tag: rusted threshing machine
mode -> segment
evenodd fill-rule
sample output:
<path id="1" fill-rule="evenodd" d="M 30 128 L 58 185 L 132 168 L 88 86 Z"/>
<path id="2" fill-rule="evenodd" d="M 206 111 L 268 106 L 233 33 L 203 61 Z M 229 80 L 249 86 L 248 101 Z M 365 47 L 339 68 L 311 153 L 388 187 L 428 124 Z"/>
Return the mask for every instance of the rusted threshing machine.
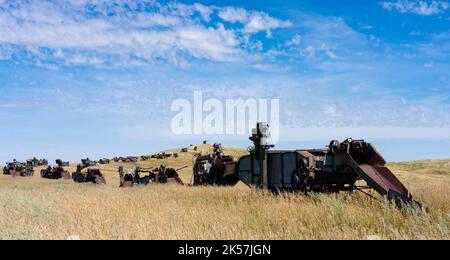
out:
<path id="1" fill-rule="evenodd" d="M 63 161 L 59 159 L 54 162 L 56 162 L 56 166 L 52 167 L 50 166 L 49 165 L 47 169 L 42 169 L 41 172 L 41 177 L 46 179 L 50 179 L 54 180 L 64 178 L 62 179 L 68 180 L 72 179 L 72 178 L 69 172 L 63 168 L 69 166 L 69 162 L 63 162 Z"/>
<path id="2" fill-rule="evenodd" d="M 92 167 L 97 165 L 97 163 L 88 159 L 82 159 L 80 164 L 77 165 L 77 167 L 76 172 L 72 173 L 72 178 L 75 182 L 80 183 L 87 183 L 102 184 L 106 184 L 106 180 L 99 169 L 89 169 L 89 167 Z M 87 168 L 86 173 L 82 171 Z"/>
<path id="3" fill-rule="evenodd" d="M 169 158 L 173 156 L 173 154 L 171 154 L 164 152 L 162 152 L 157 154 L 151 155 L 152 160 L 153 159 L 163 160 Z"/>
<path id="4" fill-rule="evenodd" d="M 134 156 L 129 156 L 127 157 L 115 157 L 111 160 L 114 162 L 130 163 L 134 163 L 138 162 L 140 157 Z"/>
<path id="5" fill-rule="evenodd" d="M 3 174 L 6 175 L 10 175 L 14 177 L 32 177 L 34 174 L 34 170 L 32 166 L 27 165 L 27 163 L 24 163 L 13 160 L 13 162 L 8 162 L 6 166 L 3 169 Z"/>
<path id="6" fill-rule="evenodd" d="M 58 159 L 55 161 L 58 166 L 65 167 L 67 167 L 71 164 L 67 161 L 64 161 L 60 159 Z"/>
<path id="7" fill-rule="evenodd" d="M 82 165 L 86 165 L 88 167 L 92 167 L 97 166 L 98 162 L 97 164 L 97 161 L 93 161 L 88 158 L 84 159 L 81 159 L 81 163 Z"/>
<path id="8" fill-rule="evenodd" d="M 295 150 L 283 151 L 270 151 L 274 146 L 269 143 L 270 136 L 268 123 L 258 123 L 250 138 L 255 146 L 249 149 L 250 155 L 242 157 L 238 162 L 229 162 L 221 161 L 219 153 L 209 156 L 216 159 L 211 159 L 205 162 L 202 157 L 198 158 L 194 168 L 194 185 L 212 184 L 217 185 L 235 185 L 239 180 L 250 186 L 277 191 L 284 190 L 307 192 L 320 192 L 337 193 L 343 191 L 360 191 L 367 194 L 364 190 L 372 189 L 400 207 L 405 203 L 415 207 L 421 207 L 420 203 L 413 200 L 413 196 L 393 173 L 385 166 L 386 162 L 373 145 L 362 140 L 347 139 L 343 142 L 333 141 L 329 144 L 328 149 Z M 360 181 L 364 181 L 367 185 L 359 186 Z"/>
<path id="9" fill-rule="evenodd" d="M 140 160 L 143 161 L 147 161 L 151 159 L 151 156 L 150 156 L 142 155 L 144 156 L 140 156 Z"/>
<path id="10" fill-rule="evenodd" d="M 139 157 L 137 156 L 127 156 L 129 157 L 121 158 L 120 161 L 122 161 L 124 163 L 137 163 L 139 161 Z"/>
<path id="11" fill-rule="evenodd" d="M 143 168 L 137 167 L 134 171 L 130 173 L 125 173 L 123 166 L 119 167 L 120 187 L 132 187 L 135 185 L 148 185 L 153 183 L 164 184 L 173 184 L 184 185 L 183 181 L 179 178 L 178 171 L 187 168 L 187 166 L 177 169 L 172 168 L 168 168 L 164 165 L 162 165 L 158 168 Z M 142 177 L 141 174 L 148 174 Z"/>
<path id="12" fill-rule="evenodd" d="M 38 159 L 35 157 L 32 159 L 30 159 L 26 161 L 26 165 L 31 167 L 48 166 L 48 161 L 45 159 Z"/>
<path id="13" fill-rule="evenodd" d="M 214 150 L 212 154 L 206 155 L 202 155 L 197 157 L 194 167 L 194 186 L 205 185 L 235 185 L 239 181 L 239 177 L 235 171 L 237 163 L 232 156 L 228 156 L 223 154 L 223 149 L 221 144 L 217 143 L 213 144 Z"/>
<path id="14" fill-rule="evenodd" d="M 102 160 L 101 158 L 98 162 L 100 163 L 98 164 L 106 165 L 104 164 L 108 164 L 112 161 L 110 159 L 104 158 Z"/>

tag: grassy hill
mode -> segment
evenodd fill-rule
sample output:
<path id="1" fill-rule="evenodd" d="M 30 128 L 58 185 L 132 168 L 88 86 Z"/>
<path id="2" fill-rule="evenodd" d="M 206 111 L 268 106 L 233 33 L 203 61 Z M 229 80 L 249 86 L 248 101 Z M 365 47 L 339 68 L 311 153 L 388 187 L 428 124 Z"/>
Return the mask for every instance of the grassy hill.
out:
<path id="1" fill-rule="evenodd" d="M 107 179 L 107 185 L 101 186 L 82 184 L 61 180 L 55 181 L 41 179 L 36 168 L 36 176 L 29 178 L 14 178 L 0 175 L 0 239 L 65 239 L 73 234 L 83 239 L 365 239 L 371 235 L 385 239 L 450 239 L 450 160 L 438 160 L 388 164 L 419 201 L 426 205 L 428 212 L 400 211 L 388 203 L 378 202 L 358 193 L 331 195 L 318 194 L 306 197 L 301 195 L 285 194 L 277 196 L 270 193 L 249 189 L 244 184 L 226 188 L 214 187 L 197 187 L 162 185 L 153 185 L 120 190 L 117 169 L 121 164 L 131 171 L 135 166 L 156 167 L 163 163 L 175 168 L 189 166 L 179 173 L 186 184 L 190 182 L 194 155 L 199 152 L 207 154 L 212 151 L 212 145 L 198 145 L 196 152 L 192 145 L 186 153 L 180 153 L 180 149 L 166 151 L 179 153 L 179 157 L 133 163 L 114 163 L 99 166 Z M 225 153 L 239 157 L 247 153 L 243 150 L 226 148 Z M 76 165 L 72 165 L 69 171 L 74 171 Z"/>

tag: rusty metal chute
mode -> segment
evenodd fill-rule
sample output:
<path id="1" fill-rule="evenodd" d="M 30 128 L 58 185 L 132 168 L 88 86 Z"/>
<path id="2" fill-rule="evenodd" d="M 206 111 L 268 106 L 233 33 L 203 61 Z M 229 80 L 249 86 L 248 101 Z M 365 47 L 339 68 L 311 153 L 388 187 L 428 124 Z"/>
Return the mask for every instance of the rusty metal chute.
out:
<path id="1" fill-rule="evenodd" d="M 376 164 L 367 164 L 369 163 L 357 164 L 349 155 L 348 161 L 351 166 L 361 179 L 362 179 L 366 182 L 368 186 L 376 191 L 381 195 L 387 198 L 388 200 L 393 201 L 399 206 L 401 202 L 415 205 L 420 207 L 420 203 L 414 201 L 412 196 L 408 190 L 397 177 L 393 174 L 391 170 L 384 165 Z"/>
<path id="2" fill-rule="evenodd" d="M 344 147 L 340 148 L 339 152 L 344 154 L 345 158 L 345 163 L 351 167 L 358 176 L 368 184 L 368 186 L 376 191 L 381 195 L 400 206 L 401 202 L 421 207 L 419 202 L 414 201 L 412 196 L 408 190 L 398 178 L 394 175 L 390 169 L 386 167 L 386 161 L 373 145 L 362 140 L 356 141 L 348 138 L 343 144 Z"/>

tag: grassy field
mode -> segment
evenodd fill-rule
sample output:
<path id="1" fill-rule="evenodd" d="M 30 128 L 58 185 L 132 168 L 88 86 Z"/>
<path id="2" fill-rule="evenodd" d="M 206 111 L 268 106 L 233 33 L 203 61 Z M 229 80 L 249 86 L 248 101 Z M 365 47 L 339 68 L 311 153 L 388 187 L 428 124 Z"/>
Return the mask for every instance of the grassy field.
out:
<path id="1" fill-rule="evenodd" d="M 427 213 L 410 210 L 399 211 L 388 203 L 378 202 L 360 194 L 318 195 L 307 197 L 301 195 L 285 194 L 278 196 L 260 191 L 252 190 L 241 184 L 231 188 L 204 187 L 198 188 L 167 185 L 157 185 L 120 190 L 116 163 L 100 166 L 107 179 L 107 185 L 76 184 L 71 181 L 41 179 L 36 168 L 36 176 L 31 178 L 13 178 L 9 176 L 0 176 L 0 239 L 66 239 L 70 236 L 76 235 L 82 239 L 351 239 L 366 239 L 370 237 L 385 239 L 450 239 L 450 160 L 439 160 L 389 164 L 390 168 L 397 174 L 419 201 L 426 205 Z M 180 157 L 123 165 L 130 170 L 136 166 L 155 167 L 162 163 L 175 168 L 186 165 L 190 167 L 180 172 L 184 182 L 190 182 L 194 151 L 191 147 L 188 153 L 180 153 Z M 246 153 L 237 149 L 226 149 L 225 153 L 240 156 Z M 212 146 L 200 145 L 198 151 L 209 152 Z"/>

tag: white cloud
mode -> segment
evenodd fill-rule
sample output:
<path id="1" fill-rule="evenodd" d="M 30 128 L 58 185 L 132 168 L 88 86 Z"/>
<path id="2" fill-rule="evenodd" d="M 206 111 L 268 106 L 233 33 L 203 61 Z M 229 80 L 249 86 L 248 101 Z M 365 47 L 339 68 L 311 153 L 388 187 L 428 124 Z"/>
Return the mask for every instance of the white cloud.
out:
<path id="1" fill-rule="evenodd" d="M 337 56 L 333 51 L 329 50 L 325 50 L 325 54 L 328 58 L 332 59 L 336 59 L 338 58 Z"/>
<path id="2" fill-rule="evenodd" d="M 288 21 L 282 21 L 278 19 L 271 17 L 265 13 L 259 12 L 254 12 L 250 15 L 248 23 L 245 26 L 245 31 L 249 33 L 256 33 L 262 31 L 266 31 L 267 33 L 267 37 L 271 39 L 271 30 L 274 29 L 280 28 L 284 28 L 292 26 L 292 23 Z"/>
<path id="3" fill-rule="evenodd" d="M 239 44 L 232 30 L 226 30 L 223 25 L 219 25 L 217 29 L 213 28 L 206 29 L 201 27 L 184 27 L 177 30 L 176 33 L 177 43 L 180 48 L 188 51 L 193 56 L 197 58 L 202 58 L 219 61 L 236 61 L 241 51 L 235 47 Z"/>
<path id="4" fill-rule="evenodd" d="M 340 116 L 340 115 L 336 106 L 332 105 L 327 107 L 326 107 L 324 111 L 324 114 L 328 116 Z"/>
<path id="5" fill-rule="evenodd" d="M 256 64 L 252 67 L 256 70 L 266 72 L 274 72 L 278 73 L 285 72 L 289 71 L 291 69 L 288 67 L 283 67 L 276 64 Z"/>
<path id="6" fill-rule="evenodd" d="M 181 65 L 192 59 L 204 59 L 219 62 L 235 62 L 243 59 L 252 52 L 262 51 L 262 44 L 255 46 L 258 42 L 251 39 L 251 35 L 260 31 L 266 31 L 269 38 L 272 30 L 288 26 L 290 23 L 272 17 L 265 13 L 242 9 L 238 12 L 245 13 L 244 17 L 235 17 L 244 24 L 242 29 L 232 28 L 216 21 L 211 23 L 212 14 L 217 13 L 225 21 L 229 21 L 231 16 L 224 15 L 224 10 L 235 10 L 230 7 L 207 6 L 200 4 L 187 5 L 173 2 L 166 4 L 151 1 L 116 0 L 112 1 L 96 0 L 68 0 L 55 2 L 31 0 L 14 0 L 0 3 L 0 55 L 1 59 L 10 58 L 12 47 L 25 58 L 44 63 L 51 59 L 64 64 L 83 64 L 94 65 L 107 64 L 124 65 L 148 63 L 162 60 Z"/>
<path id="7" fill-rule="evenodd" d="M 246 9 L 240 8 L 229 7 L 222 9 L 219 13 L 219 17 L 223 20 L 232 23 L 240 22 L 243 23 L 248 22 L 248 13 Z"/>
<path id="8" fill-rule="evenodd" d="M 297 35 L 295 36 L 290 40 L 285 43 L 285 46 L 291 47 L 292 46 L 297 46 L 301 44 L 302 39 L 301 35 Z"/>
<path id="9" fill-rule="evenodd" d="M 359 23 L 360 28 L 366 30 L 372 30 L 374 27 L 373 26 L 369 24 Z"/>
<path id="10" fill-rule="evenodd" d="M 141 27 L 143 28 L 147 27 L 162 26 L 166 27 L 177 26 L 182 24 L 182 20 L 180 18 L 176 17 L 172 17 L 167 15 L 163 15 L 159 13 L 154 13 L 150 14 L 138 14 L 135 21 L 132 21 L 133 26 L 137 27 Z"/>
<path id="11" fill-rule="evenodd" d="M 306 58 L 310 61 L 326 60 L 352 57 L 352 59 L 363 57 L 367 57 L 371 49 L 370 47 L 372 44 L 366 35 L 356 31 L 347 24 L 343 19 L 334 17 L 327 17 L 305 14 L 301 14 L 295 22 L 302 30 L 300 47 L 297 53 L 299 57 L 297 58 Z"/>
<path id="12" fill-rule="evenodd" d="M 252 11 L 248 11 L 242 8 L 227 7 L 221 10 L 218 15 L 222 20 L 232 23 L 240 23 L 244 25 L 244 32 L 251 34 L 257 33 L 265 30 L 267 38 L 272 38 L 272 34 L 271 30 L 275 29 L 284 28 L 292 26 L 292 23 L 289 21 L 285 21 L 275 18 L 274 18 L 263 12 Z"/>
<path id="13" fill-rule="evenodd" d="M 413 13 L 418 15 L 427 16 L 439 14 L 444 12 L 450 8 L 450 3 L 443 1 L 435 1 L 413 0 L 402 0 L 394 2 L 381 2 L 382 7 L 390 11 L 395 10 L 402 14 L 407 13 Z"/>
<path id="14" fill-rule="evenodd" d="M 163 9 L 168 10 L 171 15 L 186 17 L 192 16 L 196 13 L 200 14 L 201 19 L 202 19 L 207 22 L 209 22 L 211 18 L 211 14 L 215 11 L 216 7 L 214 6 L 207 6 L 197 3 L 190 5 L 171 2 L 167 6 L 163 6 Z"/>
<path id="15" fill-rule="evenodd" d="M 97 57 L 91 57 L 79 55 L 74 55 L 67 60 L 68 63 L 78 65 L 82 64 L 83 65 L 87 65 L 85 64 L 92 65 L 101 65 L 105 62 L 103 60 Z"/>
<path id="16" fill-rule="evenodd" d="M 330 47 L 326 44 L 322 42 L 320 45 L 316 46 L 308 45 L 302 52 L 304 56 L 310 59 L 318 58 L 318 56 L 324 56 L 325 58 L 332 59 L 337 59 L 338 57 L 332 49 L 331 47 Z"/>
<path id="17" fill-rule="evenodd" d="M 359 93 L 363 87 L 361 84 L 354 84 L 356 85 L 352 85 L 350 88 L 350 93 Z"/>
<path id="18" fill-rule="evenodd" d="M 195 3 L 194 6 L 195 10 L 200 13 L 203 19 L 208 22 L 210 21 L 210 17 L 213 11 L 211 8 L 198 3 Z"/>

